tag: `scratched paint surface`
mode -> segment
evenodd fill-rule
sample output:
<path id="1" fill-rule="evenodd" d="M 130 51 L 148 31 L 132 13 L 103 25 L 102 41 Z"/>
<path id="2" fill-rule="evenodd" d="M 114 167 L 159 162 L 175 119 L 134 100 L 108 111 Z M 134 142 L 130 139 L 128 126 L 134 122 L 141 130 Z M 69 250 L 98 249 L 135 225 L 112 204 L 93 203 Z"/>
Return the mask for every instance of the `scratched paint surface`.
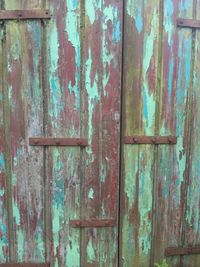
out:
<path id="1" fill-rule="evenodd" d="M 119 155 L 119 148 L 120 106 L 120 66 L 121 44 L 121 33 L 122 27 L 121 23 L 122 9 L 122 3 L 115 1 L 93 1 L 85 0 L 85 35 L 83 51 L 83 62 L 85 62 L 84 77 L 86 92 L 82 97 L 85 113 L 83 117 L 83 132 L 87 135 L 90 146 L 86 150 L 85 159 L 86 163 L 85 170 L 85 178 L 83 181 L 83 188 L 82 195 L 83 205 L 82 216 L 86 218 L 92 218 L 107 219 L 112 218 L 117 220 L 117 211 L 118 207 L 117 202 L 118 197 Z M 83 266 L 115 266 L 117 262 L 117 223 L 116 227 L 103 229 L 89 229 L 83 230 L 82 237 L 82 262 Z"/>
<path id="2" fill-rule="evenodd" d="M 42 101 L 41 70 L 40 66 L 41 58 L 41 22 L 29 22 L 19 25 L 14 22 L 9 22 L 6 26 L 6 36 L 7 40 L 6 44 L 7 60 L 7 64 L 8 68 L 7 75 L 8 101 L 7 120 L 9 120 L 9 132 L 7 132 L 11 146 L 9 153 L 10 158 L 9 162 L 11 189 L 9 197 L 12 198 L 9 208 L 12 212 L 13 221 L 9 223 L 10 230 L 13 238 L 12 253 L 13 260 L 18 261 L 30 261 L 35 260 L 40 261 L 44 261 L 45 249 L 44 236 L 44 207 L 43 192 L 44 188 L 43 179 L 43 151 L 38 148 L 32 148 L 28 146 L 28 136 L 40 136 L 42 133 L 42 117 L 43 112 Z M 5 8 L 10 9 L 14 8 L 23 9 L 23 5 L 16 0 L 15 3 L 6 2 Z"/>
<path id="3" fill-rule="evenodd" d="M 124 182 L 122 182 L 122 204 L 121 235 L 120 254 L 121 266 L 148 266 L 161 261 L 164 257 L 164 251 L 166 247 L 198 246 L 200 242 L 199 235 L 199 165 L 198 155 L 199 151 L 199 55 L 199 32 L 194 32 L 190 29 L 177 29 L 175 20 L 179 17 L 199 19 L 199 1 L 178 1 L 168 0 L 160 1 L 159 11 L 153 14 L 157 27 L 153 35 L 153 21 L 145 26 L 148 20 L 152 20 L 152 11 L 155 7 L 154 1 L 145 2 L 132 0 L 125 2 L 124 63 L 124 90 L 125 135 L 176 135 L 178 139 L 176 146 L 160 146 L 149 151 L 148 147 L 125 145 L 123 152 L 123 160 L 124 168 L 123 172 Z M 185 257 L 172 257 L 168 259 L 170 266 L 199 266 L 199 256 L 189 256 Z M 144 77 L 145 69 L 151 74 L 149 79 Z M 144 214 L 148 209 L 148 216 L 143 224 Z M 148 37 L 148 45 L 144 51 L 145 41 Z M 148 229 L 142 236 L 141 229 Z M 157 66 L 152 73 L 152 67 Z M 150 90 L 151 86 L 157 91 Z M 142 191 L 145 180 L 146 185 Z M 149 11 L 144 13 L 145 8 Z M 156 47 L 156 38 L 158 43 Z M 144 204 L 148 201 L 148 205 Z"/>
<path id="4" fill-rule="evenodd" d="M 199 201 L 200 197 L 199 174 L 199 87 L 200 32 L 187 29 L 177 29 L 176 24 L 177 17 L 200 19 L 200 0 L 179 0 L 148 1 L 130 0 L 124 1 L 124 30 L 123 73 L 121 72 L 122 56 L 122 9 L 123 1 L 111 0 L 55 0 L 51 1 L 33 0 L 0 1 L 2 9 L 33 9 L 50 8 L 52 16 L 51 20 L 44 23 L 40 21 L 8 22 L 1 26 L 0 69 L 0 262 L 15 261 L 51 262 L 51 266 L 81 267 L 94 266 L 117 266 L 119 245 L 120 266 L 146 267 L 162 260 L 165 248 L 169 246 L 196 246 L 200 244 L 199 222 Z M 121 197 L 119 196 L 120 126 L 120 116 L 122 116 L 122 136 L 127 135 L 175 135 L 179 138 L 176 146 L 126 145 L 122 147 Z M 88 138 L 88 148 L 51 147 L 47 148 L 29 146 L 27 138 L 36 136 Z M 118 220 L 118 203 L 119 197 L 121 202 L 120 227 L 99 228 L 73 229 L 70 225 L 70 219 L 114 219 Z M 200 256 L 189 256 L 183 257 L 173 257 L 168 259 L 172 267 L 195 267 L 200 265 Z M 123 97 L 121 93 L 121 75 L 123 75 Z M 120 114 L 121 97 L 123 100 L 122 114 Z M 120 237 L 118 245 L 118 230 L 120 230 Z"/>
<path id="5" fill-rule="evenodd" d="M 124 103 L 125 123 L 124 135 L 154 135 L 155 129 L 156 95 L 156 81 L 158 54 L 158 36 L 159 26 L 158 28 L 159 8 L 158 1 L 153 1 L 145 5 L 140 1 L 126 1 L 125 9 L 124 54 L 124 89 L 125 99 Z M 123 194 L 122 199 L 122 212 L 124 215 L 122 217 L 121 261 L 120 262 L 121 266 L 148 266 L 150 261 L 151 249 L 152 223 L 152 204 L 153 182 L 154 178 L 153 169 L 153 159 L 154 147 L 150 145 L 142 146 L 135 146 L 125 145 L 123 153 L 124 169 L 123 173 L 124 177 L 124 181 L 122 185 Z M 143 19 L 145 13 L 145 20 Z"/>
<path id="6" fill-rule="evenodd" d="M 56 0 L 50 1 L 34 0 L 28 1 L 20 0 L 2 1 L 2 8 L 11 10 L 20 9 L 33 9 L 50 8 L 52 16 L 51 20 L 46 22 L 36 21 L 10 21 L 2 27 L 5 31 L 5 44 L 2 48 L 1 56 L 3 68 L 0 95 L 0 130 L 6 134 L 9 138 L 1 138 L 0 159 L 0 224 L 0 262 L 6 261 L 9 255 L 9 260 L 16 261 L 51 262 L 51 266 L 77 267 L 82 266 L 116 266 L 118 246 L 117 242 L 118 234 L 117 224 L 118 204 L 118 192 L 120 137 L 120 101 L 122 25 L 122 4 L 117 1 L 100 1 Z M 62 147 L 29 147 L 28 138 L 38 136 L 77 138 L 87 138 L 89 145 L 86 149 Z M 73 229 L 70 225 L 71 219 L 116 219 L 116 227 L 103 229 Z M 4 183 L 8 176 L 8 183 Z M 8 147 L 6 153 L 4 146 Z"/>
<path id="7" fill-rule="evenodd" d="M 1 60 L 0 61 L 1 70 L 0 81 L 0 262 L 5 262 L 8 258 L 8 231 L 7 222 L 8 216 L 7 218 L 6 201 L 6 168 L 5 155 L 4 134 L 4 116 L 3 112 L 4 108 L 3 103 L 3 93 L 4 95 L 3 88 L 3 45 L 2 41 L 3 37 L 3 30 L 1 27 L 1 37 L 0 56 Z"/>

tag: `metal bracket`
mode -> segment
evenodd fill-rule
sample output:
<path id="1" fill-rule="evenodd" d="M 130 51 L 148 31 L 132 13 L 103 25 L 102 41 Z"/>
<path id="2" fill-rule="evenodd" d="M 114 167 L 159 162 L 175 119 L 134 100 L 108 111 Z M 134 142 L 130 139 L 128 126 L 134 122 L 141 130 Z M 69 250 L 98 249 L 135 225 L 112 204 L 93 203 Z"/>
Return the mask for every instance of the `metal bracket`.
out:
<path id="1" fill-rule="evenodd" d="M 50 10 L 46 9 L 47 10 L 39 9 L 36 9 L 32 10 L 0 10 L 0 20 L 27 20 L 44 19 L 51 19 Z"/>
<path id="2" fill-rule="evenodd" d="M 70 222 L 70 226 L 74 228 L 94 228 L 111 227 L 115 227 L 116 225 L 116 220 L 112 219 L 91 219 L 89 220 L 71 220 Z"/>
<path id="3" fill-rule="evenodd" d="M 177 143 L 177 137 L 173 136 L 126 136 L 124 139 L 124 143 L 127 144 L 144 144 L 161 145 L 165 144 L 172 145 L 173 145 Z"/>
<path id="4" fill-rule="evenodd" d="M 40 138 L 29 138 L 29 145 L 34 146 L 77 146 L 84 147 L 88 146 L 88 142 L 87 139 L 79 138 L 48 138 L 42 137 Z"/>
<path id="5" fill-rule="evenodd" d="M 177 20 L 177 26 L 180 27 L 189 28 L 196 29 L 200 29 L 200 20 L 191 19 L 187 19 L 179 18 Z"/>
<path id="6" fill-rule="evenodd" d="M 191 255 L 200 254 L 200 247 L 188 247 L 182 248 L 178 247 L 180 248 L 174 247 L 169 247 L 165 249 L 165 255 L 166 257 L 175 256 Z"/>

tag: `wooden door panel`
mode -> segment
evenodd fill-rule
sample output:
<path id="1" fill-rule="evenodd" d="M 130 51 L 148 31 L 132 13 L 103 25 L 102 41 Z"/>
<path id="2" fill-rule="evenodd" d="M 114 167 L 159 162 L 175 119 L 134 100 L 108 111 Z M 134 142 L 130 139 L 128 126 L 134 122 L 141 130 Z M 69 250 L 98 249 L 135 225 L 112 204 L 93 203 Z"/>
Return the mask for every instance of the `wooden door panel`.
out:
<path id="1" fill-rule="evenodd" d="M 155 134 L 155 121 L 157 89 L 156 88 L 157 81 L 159 28 L 159 5 L 158 1 L 154 1 L 144 4 L 140 1 L 125 1 L 124 50 L 124 86 L 123 90 L 124 94 L 123 111 L 125 115 L 122 122 L 123 136 L 127 136 L 142 135 L 151 136 Z M 153 168 L 154 160 L 154 146 L 150 145 L 135 145 L 125 144 L 123 151 L 123 158 L 124 168 L 122 176 L 124 180 L 121 185 L 122 191 L 121 222 L 122 226 L 121 233 L 121 259 L 120 266 L 148 266 L 150 261 L 151 253 L 152 219 L 153 214 L 152 209 L 152 199 L 154 172 Z"/>
<path id="2" fill-rule="evenodd" d="M 84 266 L 116 266 L 117 262 L 117 247 L 113 244 L 117 243 L 118 232 L 117 228 L 118 206 L 119 151 L 120 113 L 120 66 L 122 18 L 122 3 L 119 1 L 104 1 L 103 6 L 97 1 L 92 1 L 86 0 L 85 5 L 86 11 L 83 50 L 83 67 L 85 92 L 82 96 L 82 101 L 85 113 L 83 115 L 83 131 L 88 137 L 89 146 L 86 150 L 84 157 L 86 164 L 84 172 L 85 178 L 82 182 L 82 216 L 88 218 L 101 219 L 113 219 L 117 222 L 114 227 L 97 229 L 91 228 L 83 230 L 82 235 L 82 260 L 81 264 Z"/>
<path id="3" fill-rule="evenodd" d="M 165 247 L 179 247 L 182 243 L 182 238 L 181 229 L 184 218 L 184 186 L 186 164 L 188 135 L 187 127 L 188 119 L 187 113 L 188 107 L 188 100 L 190 88 L 191 68 L 190 64 L 192 47 L 192 38 L 191 31 L 186 29 L 185 31 L 179 30 L 176 25 L 178 17 L 182 17 L 189 18 L 192 14 L 192 2 L 185 8 L 181 7 L 181 3 L 177 1 L 171 1 L 171 6 L 168 1 L 164 1 L 163 35 L 162 58 L 162 77 L 160 97 L 159 122 L 159 131 L 160 135 L 172 134 L 178 137 L 176 146 L 169 147 L 165 146 L 158 147 L 157 173 L 154 190 L 155 213 L 153 242 L 154 246 L 154 255 L 153 262 L 160 262 L 164 256 Z M 180 266 L 180 257 L 172 257 L 169 261 L 172 266 Z"/>
<path id="4" fill-rule="evenodd" d="M 121 57 L 122 3 L 115 1 L 106 1 L 102 4 L 89 1 L 44 1 L 36 0 L 30 1 L 3 1 L 1 7 L 10 10 L 50 9 L 51 15 L 51 20 L 42 20 L 31 18 L 8 21 L 2 27 L 5 32 L 5 47 L 2 46 L 2 62 L 6 75 L 5 79 L 6 83 L 2 82 L 3 101 L 0 105 L 0 110 L 4 110 L 1 120 L 7 126 L 1 129 L 8 138 L 1 139 L 1 148 L 2 156 L 1 169 L 2 173 L 0 181 L 2 193 L 0 194 L 1 220 L 8 228 L 1 226 L 0 231 L 2 255 L 0 261 L 33 262 L 51 262 L 51 266 L 117 266 L 118 240 L 118 193 L 120 137 L 120 109 Z M 89 221 L 91 226 L 72 227 L 72 220 Z M 85 138 L 87 145 L 83 146 L 77 143 L 73 146 L 69 141 L 73 138 Z M 100 229 L 98 225 L 91 225 L 95 220 L 101 224 L 108 220 L 113 224 Z M 59 144 L 56 139 L 68 138 L 69 142 Z M 51 145 L 47 146 L 45 138 L 51 138 Z M 9 157 L 7 161 L 3 160 L 5 155 Z M 38 141 L 32 138 L 43 138 Z M 8 150 L 5 154 L 4 145 Z"/>
<path id="5" fill-rule="evenodd" d="M 123 160 L 121 210 L 122 215 L 121 224 L 121 245 L 120 254 L 122 266 L 152 266 L 156 262 L 160 262 L 165 256 L 165 247 L 199 247 L 199 233 L 198 229 L 199 221 L 199 212 L 198 153 L 198 83 L 199 30 L 190 28 L 177 26 L 177 18 L 192 19 L 198 18 L 198 9 L 199 1 L 159 1 L 157 9 L 157 15 L 155 36 L 145 32 L 146 27 L 153 31 L 153 24 L 149 22 L 155 3 L 151 2 L 145 3 L 135 3 L 138 1 L 126 1 L 125 5 L 124 36 L 124 75 L 123 90 L 124 94 L 123 111 L 126 116 L 123 136 L 148 135 L 152 134 L 162 136 L 177 136 L 177 144 L 173 146 L 165 145 L 158 145 L 148 151 L 148 145 L 125 144 L 123 151 Z M 170 266 L 198 266 L 199 255 L 177 255 L 168 257 Z M 141 231 L 141 219 L 146 209 L 145 203 L 148 198 L 152 206 L 148 202 L 149 224 L 145 221 L 142 226 L 143 231 L 148 225 L 150 230 L 146 233 Z M 146 65 L 145 60 L 152 50 L 151 41 L 145 48 L 145 43 L 150 35 L 154 41 L 153 57 L 156 61 L 151 60 Z M 144 73 L 145 65 L 150 74 L 151 82 L 145 79 Z M 145 100 L 145 88 L 151 88 L 157 88 L 151 91 Z M 146 184 L 145 191 L 140 190 L 144 180 Z M 154 128 L 147 129 L 154 121 Z M 145 252 L 145 244 L 149 244 L 148 249 Z M 150 70 L 154 66 L 154 76 Z M 147 241 L 142 243 L 141 239 Z M 148 8 L 148 12 L 143 13 Z M 148 87 L 146 81 L 150 83 Z M 141 150 L 146 152 L 141 154 Z M 142 238 L 144 233 L 146 238 Z M 144 172 L 140 171 L 141 167 Z"/>
<path id="6" fill-rule="evenodd" d="M 200 145 L 199 140 L 199 129 L 200 125 L 199 114 L 200 111 L 199 106 L 199 99 L 200 95 L 199 86 L 200 85 L 199 78 L 199 73 L 200 67 L 199 63 L 200 49 L 200 29 L 193 32 L 193 57 L 191 62 L 193 69 L 193 73 L 191 99 L 191 112 L 190 141 L 190 150 L 189 171 L 187 179 L 187 197 L 185 205 L 186 214 L 185 223 L 184 236 L 185 246 L 188 247 L 200 246 L 200 233 L 199 229 L 200 221 L 199 215 L 200 205 L 200 198 L 199 165 L 199 149 Z M 200 255 L 196 255 L 190 256 L 189 255 L 184 257 L 183 262 L 183 267 L 192 267 L 200 265 Z M 200 10 L 199 12 L 200 5 L 200 1 L 194 1 L 195 9 L 193 13 L 193 18 L 200 19 Z"/>
<path id="7" fill-rule="evenodd" d="M 25 23 L 8 22 L 6 26 L 6 44 L 4 53 L 7 53 L 7 74 L 8 106 L 6 118 L 9 122 L 9 128 L 7 134 L 9 138 L 10 150 L 10 183 L 11 189 L 8 198 L 12 199 L 8 208 L 13 218 L 9 218 L 11 258 L 16 261 L 27 261 L 36 260 L 42 263 L 45 259 L 44 224 L 44 200 L 43 196 L 44 192 L 43 169 L 43 150 L 35 147 L 29 147 L 28 142 L 29 135 L 39 135 L 43 134 L 43 115 L 42 80 L 41 81 L 42 72 L 41 66 L 42 50 L 41 43 L 42 33 L 41 21 L 36 22 L 23 22 Z M 12 3 L 6 1 L 5 6 L 6 9 L 23 9 L 23 4 L 18 1 Z"/>
<path id="8" fill-rule="evenodd" d="M 81 52 L 80 43 L 80 1 L 51 1 L 50 7 L 52 15 L 52 19 L 47 26 L 47 77 L 47 99 L 45 104 L 47 109 L 46 123 L 46 136 L 52 137 L 81 138 L 81 122 L 80 83 L 81 79 L 80 68 L 80 56 Z M 81 206 L 80 193 L 80 186 L 82 177 L 81 166 L 81 157 L 82 149 L 79 147 L 49 147 L 46 154 L 47 166 L 47 175 L 49 192 L 48 203 L 51 208 L 49 212 L 49 222 L 47 227 L 49 232 L 48 249 L 49 259 L 54 266 L 80 266 L 80 230 L 71 228 L 69 224 L 70 220 L 80 218 L 80 210 Z"/>

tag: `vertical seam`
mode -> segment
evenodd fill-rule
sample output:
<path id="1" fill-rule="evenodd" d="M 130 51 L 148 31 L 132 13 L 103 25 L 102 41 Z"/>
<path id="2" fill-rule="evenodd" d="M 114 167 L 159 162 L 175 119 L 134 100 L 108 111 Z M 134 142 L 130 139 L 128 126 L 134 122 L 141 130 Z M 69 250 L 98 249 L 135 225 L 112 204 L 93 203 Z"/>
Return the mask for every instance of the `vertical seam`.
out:
<path id="1" fill-rule="evenodd" d="M 163 27 L 164 13 L 163 15 L 164 9 L 164 0 L 160 0 L 159 3 L 159 27 L 158 48 L 157 69 L 156 91 L 156 97 L 155 118 L 155 126 L 154 131 L 155 135 L 159 135 L 160 129 L 160 108 L 161 108 L 160 104 L 162 89 L 162 74 L 163 52 Z M 154 146 L 153 157 L 153 172 L 152 193 L 152 231 L 151 248 L 150 263 L 153 267 L 154 263 L 154 252 L 155 246 L 154 248 L 155 239 L 154 241 L 155 228 L 155 224 L 157 216 L 157 208 L 156 210 L 157 202 L 156 204 L 157 199 L 158 198 L 154 196 L 158 193 L 156 191 L 157 187 L 157 183 L 158 175 L 157 177 L 158 169 L 158 165 L 159 147 L 158 145 Z"/>
<path id="2" fill-rule="evenodd" d="M 123 195 L 125 178 L 124 171 L 124 135 L 126 127 L 126 114 L 125 109 L 126 103 L 124 83 L 124 75 L 125 53 L 124 49 L 125 41 L 125 14 L 126 0 L 123 0 L 122 7 L 122 11 L 121 20 L 122 24 L 121 45 L 121 95 L 120 100 L 121 98 L 120 113 L 120 139 L 119 160 L 119 193 L 118 214 L 118 267 L 123 266 L 122 255 L 123 251 L 121 250 L 123 249 L 122 242 L 123 238 L 122 238 L 123 216 L 124 199 Z"/>
<path id="3" fill-rule="evenodd" d="M 14 231 L 13 220 L 12 194 L 12 187 L 11 183 L 12 177 L 11 173 L 10 146 L 10 136 L 9 132 L 10 124 L 10 119 L 8 91 L 7 88 L 8 88 L 7 75 L 7 64 L 6 35 L 6 25 L 4 21 L 3 24 L 2 28 L 3 32 L 3 37 L 1 45 L 2 45 L 2 83 L 3 105 L 3 119 L 4 129 L 3 133 L 4 137 L 3 136 L 5 148 L 5 155 L 6 177 L 6 196 L 7 214 L 8 216 L 7 221 L 8 229 L 9 251 L 9 260 L 12 261 L 14 260 L 14 240 L 13 235 Z M 1 9 L 5 10 L 5 1 L 1 1 Z"/>
<path id="4" fill-rule="evenodd" d="M 43 162 L 44 172 L 43 170 L 44 178 L 43 182 L 44 184 L 44 231 L 45 239 L 44 237 L 45 243 L 45 259 L 46 261 L 50 261 L 50 250 L 51 220 L 51 213 L 49 207 L 50 202 L 49 193 L 49 188 L 50 188 L 47 170 L 48 170 L 48 148 L 44 146 L 43 151 Z M 43 20 L 41 21 L 42 33 L 42 45 L 41 49 L 42 63 L 42 83 L 43 103 L 43 134 L 45 137 L 48 136 L 48 94 L 47 73 L 47 24 L 48 23 Z M 43 4 L 43 8 L 46 8 L 46 1 L 44 1 Z"/>
<path id="5" fill-rule="evenodd" d="M 85 113 L 85 111 L 83 116 L 82 108 L 83 110 L 84 93 L 83 93 L 85 88 L 84 65 L 84 49 L 85 29 L 85 0 L 81 0 L 80 3 L 80 137 L 82 138 L 85 131 L 83 128 L 84 126 L 84 117 Z M 84 194 L 84 183 L 85 179 L 84 164 L 84 152 L 85 152 L 83 148 L 80 148 L 80 199 L 79 197 L 80 205 L 80 218 L 81 220 L 83 214 L 82 205 L 82 201 Z M 80 236 L 79 244 L 80 248 L 80 266 L 82 266 L 83 259 L 82 242 L 84 240 L 83 235 L 84 235 L 84 231 L 85 230 L 81 229 L 79 230 Z"/>
<path id="6" fill-rule="evenodd" d="M 190 176 L 191 164 L 190 155 L 191 157 L 192 136 L 191 131 L 192 133 L 192 126 L 191 122 L 192 120 L 193 106 L 193 102 L 192 100 L 193 96 L 194 76 L 195 57 L 196 39 L 196 29 L 192 29 L 192 44 L 191 59 L 190 80 L 190 86 L 188 96 L 188 105 L 187 110 L 186 129 L 187 129 L 186 136 L 186 168 L 184 176 L 184 201 L 183 206 L 184 204 L 184 209 L 183 218 L 181 226 L 181 244 L 184 248 L 185 242 L 185 230 L 187 222 L 186 219 L 187 215 L 188 193 L 189 178 Z M 197 9 L 197 0 L 193 0 L 193 19 L 196 19 L 197 12 L 196 7 Z M 183 260 L 184 258 L 182 255 L 181 257 L 181 264 L 183 264 Z"/>

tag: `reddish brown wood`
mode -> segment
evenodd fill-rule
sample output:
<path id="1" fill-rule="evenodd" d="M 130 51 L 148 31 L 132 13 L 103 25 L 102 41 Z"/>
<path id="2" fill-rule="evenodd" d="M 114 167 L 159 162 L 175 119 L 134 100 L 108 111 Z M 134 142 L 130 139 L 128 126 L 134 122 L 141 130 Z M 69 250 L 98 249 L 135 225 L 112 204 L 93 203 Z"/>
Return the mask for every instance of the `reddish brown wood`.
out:
<path id="1" fill-rule="evenodd" d="M 165 256 L 169 257 L 171 256 L 186 255 L 191 255 L 200 254 L 200 247 L 192 247 L 182 248 L 170 247 L 165 249 Z"/>
<path id="2" fill-rule="evenodd" d="M 85 147 L 89 144 L 88 143 L 87 139 L 77 138 L 29 138 L 29 144 L 32 146 L 78 146 Z"/>
<path id="3" fill-rule="evenodd" d="M 181 18 L 177 19 L 177 25 L 178 27 L 182 27 L 191 28 L 200 29 L 200 20 L 190 19 L 186 19 Z"/>
<path id="4" fill-rule="evenodd" d="M 76 228 L 89 228 L 93 227 L 95 228 L 108 227 L 112 227 L 116 226 L 116 220 L 112 219 L 106 219 L 108 220 L 104 219 L 105 220 L 97 219 L 93 219 L 89 220 L 71 220 L 70 222 L 70 226 Z"/>
<path id="5" fill-rule="evenodd" d="M 2 263 L 4 264 L 0 264 L 0 267 L 48 267 L 51 265 L 48 263 Z"/>
<path id="6" fill-rule="evenodd" d="M 127 144 L 156 144 L 154 145 L 164 144 L 173 145 L 177 143 L 177 137 L 173 136 L 126 136 L 124 139 L 124 143 Z"/>
<path id="7" fill-rule="evenodd" d="M 0 20 L 19 20 L 36 19 L 51 19 L 50 10 L 46 9 L 45 10 L 41 9 L 36 9 L 34 10 L 1 10 L 0 13 Z"/>

